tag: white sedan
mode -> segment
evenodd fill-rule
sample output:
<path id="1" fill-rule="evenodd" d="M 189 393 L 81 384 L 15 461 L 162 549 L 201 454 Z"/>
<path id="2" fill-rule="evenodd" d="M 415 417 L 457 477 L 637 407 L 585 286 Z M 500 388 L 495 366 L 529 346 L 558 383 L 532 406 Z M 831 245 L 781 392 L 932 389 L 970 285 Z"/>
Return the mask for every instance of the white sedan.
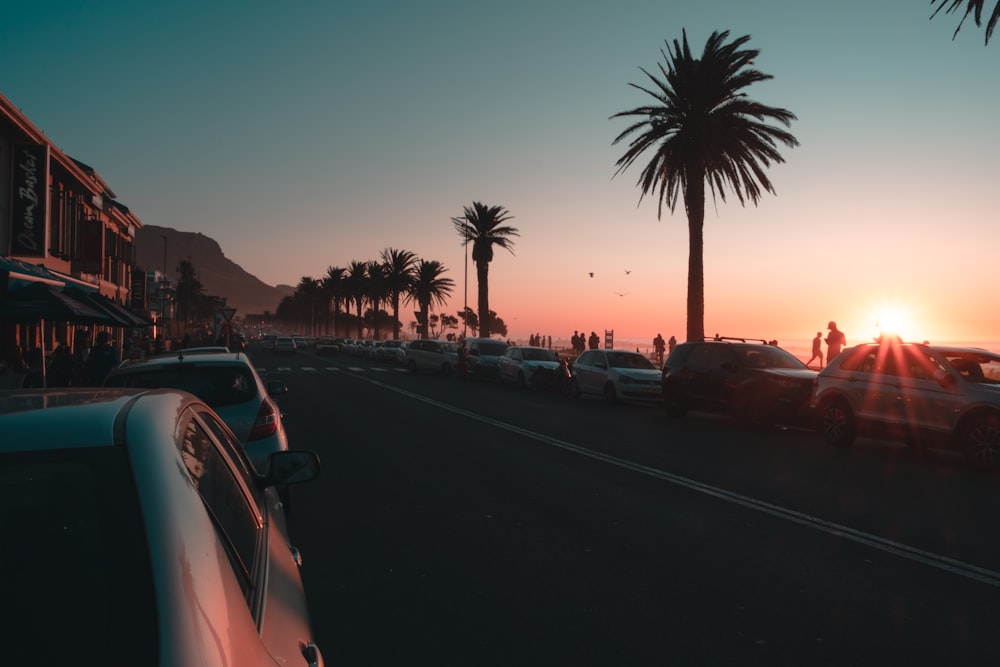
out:
<path id="1" fill-rule="evenodd" d="M 538 369 L 546 369 L 557 370 L 560 365 L 558 354 L 546 348 L 530 346 L 510 346 L 497 360 L 497 366 L 496 380 L 498 384 L 512 383 L 524 388 L 532 386 L 534 381 L 535 374 Z"/>
<path id="2" fill-rule="evenodd" d="M 662 392 L 661 387 L 661 373 L 648 358 L 639 353 L 626 350 L 606 349 L 597 349 L 584 351 L 572 364 L 572 377 L 571 392 L 576 398 L 585 393 L 602 396 L 609 402 L 626 399 L 641 401 L 660 401 Z"/>

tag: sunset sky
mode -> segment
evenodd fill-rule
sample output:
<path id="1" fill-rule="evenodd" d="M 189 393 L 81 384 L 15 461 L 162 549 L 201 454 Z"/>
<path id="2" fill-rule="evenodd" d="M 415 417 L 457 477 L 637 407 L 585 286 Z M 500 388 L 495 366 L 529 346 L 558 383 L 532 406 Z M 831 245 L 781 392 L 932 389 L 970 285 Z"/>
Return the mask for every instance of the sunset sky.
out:
<path id="1" fill-rule="evenodd" d="M 721 0 L 622 0 L 618 2 L 336 1 L 241 2 L 40 0 L 5 4 L 0 29 L 1 91 L 65 153 L 92 166 L 144 223 L 204 234 L 217 240 L 228 257 L 269 284 L 294 284 L 355 260 L 376 260 L 384 247 L 402 248 L 444 263 L 457 286 L 449 313 L 463 308 L 466 254 L 449 220 L 474 201 L 507 207 L 520 234 L 513 255 L 499 248 L 490 269 L 490 304 L 516 337 L 614 329 L 619 338 L 684 337 L 688 234 L 683 208 L 657 219 L 655 198 L 639 201 L 638 168 L 612 179 L 623 146 L 611 146 L 627 121 L 608 117 L 651 100 L 627 84 L 646 82 L 639 68 L 656 69 L 665 42 L 686 35 L 697 54 L 713 29 L 751 37 L 749 47 L 761 50 L 755 66 L 775 78 L 747 90 L 749 97 L 798 115 L 790 130 L 802 145 L 782 151 L 787 162 L 768 171 L 778 193 L 743 209 L 733 195 L 705 207 L 706 332 L 783 340 L 810 338 L 835 318 L 852 344 L 871 338 L 894 310 L 905 338 L 945 341 L 1000 341 L 997 213 L 1000 142 L 1000 42 L 984 46 L 984 30 L 968 20 L 954 41 L 957 15 L 932 16 L 932 4 L 915 0 L 820 2 Z M 468 304 L 476 307 L 475 270 L 469 261 Z"/>

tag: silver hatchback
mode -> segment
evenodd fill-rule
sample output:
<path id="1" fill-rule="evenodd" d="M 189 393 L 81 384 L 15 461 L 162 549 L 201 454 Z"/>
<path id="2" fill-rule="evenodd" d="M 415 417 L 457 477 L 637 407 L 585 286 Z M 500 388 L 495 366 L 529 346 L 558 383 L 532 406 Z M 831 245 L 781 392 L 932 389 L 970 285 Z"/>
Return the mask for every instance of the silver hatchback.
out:
<path id="1" fill-rule="evenodd" d="M 5 664 L 212 666 L 233 665 L 320 665 L 323 660 L 313 638 L 299 568 L 299 554 L 289 541 L 285 518 L 274 487 L 310 480 L 319 473 L 319 460 L 312 451 L 276 452 L 269 457 L 265 475 L 256 474 L 235 436 L 207 406 L 188 393 L 170 390 L 51 389 L 0 393 L 0 590 L 8 612 L 0 630 Z"/>
<path id="2" fill-rule="evenodd" d="M 819 429 L 829 444 L 848 447 L 859 434 L 900 440 L 917 447 L 942 446 L 962 452 L 975 468 L 996 470 L 1000 465 L 1000 355 L 983 349 L 925 345 L 892 340 L 879 344 L 862 344 L 844 351 L 817 375 L 811 405 Z"/>
<path id="3" fill-rule="evenodd" d="M 174 388 L 190 392 L 204 401 L 221 417 L 244 445 L 252 462 L 261 471 L 271 453 L 288 449 L 288 442 L 280 410 L 274 399 L 288 390 L 283 382 L 271 381 L 265 385 L 247 355 L 236 352 L 187 354 L 184 349 L 175 354 L 163 355 L 125 364 L 111 371 L 104 386 L 130 388 Z"/>

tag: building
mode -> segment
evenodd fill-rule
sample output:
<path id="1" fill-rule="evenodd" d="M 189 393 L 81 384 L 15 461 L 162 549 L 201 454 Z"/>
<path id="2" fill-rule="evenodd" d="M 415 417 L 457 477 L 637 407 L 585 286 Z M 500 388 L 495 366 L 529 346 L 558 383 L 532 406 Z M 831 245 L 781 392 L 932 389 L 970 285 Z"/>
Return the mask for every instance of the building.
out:
<path id="1" fill-rule="evenodd" d="M 58 292 L 71 287 L 73 292 L 93 295 L 104 312 L 116 314 L 109 322 L 95 322 L 95 327 L 108 329 L 121 345 L 124 329 L 148 322 L 140 316 L 127 325 L 129 311 L 146 314 L 146 273 L 134 270 L 134 238 L 141 221 L 117 196 L 92 167 L 63 153 L 4 96 L 0 93 L 0 301 L 27 283 L 41 283 Z M 72 347 L 75 328 L 72 322 L 39 323 L 0 321 L 0 342 L 9 343 L 11 339 L 25 350 L 35 346 L 50 350 L 57 340 Z"/>

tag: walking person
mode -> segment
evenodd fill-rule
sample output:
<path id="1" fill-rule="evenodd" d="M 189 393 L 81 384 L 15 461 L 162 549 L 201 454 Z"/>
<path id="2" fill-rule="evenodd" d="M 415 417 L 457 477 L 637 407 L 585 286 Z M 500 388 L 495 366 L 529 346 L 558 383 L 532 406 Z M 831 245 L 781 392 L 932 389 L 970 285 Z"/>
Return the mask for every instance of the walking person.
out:
<path id="1" fill-rule="evenodd" d="M 830 321 L 828 324 L 829 333 L 826 342 L 828 348 L 826 362 L 828 364 L 838 355 L 846 344 L 846 337 L 844 333 L 839 330 L 835 321 Z"/>
<path id="2" fill-rule="evenodd" d="M 86 379 L 89 386 L 96 387 L 102 386 L 107 375 L 119 362 L 118 350 L 111 345 L 109 332 L 100 332 L 97 336 L 95 345 L 92 349 L 85 365 Z"/>
<path id="3" fill-rule="evenodd" d="M 819 358 L 819 366 L 822 370 L 824 363 L 824 356 L 822 350 L 822 332 L 817 332 L 816 336 L 813 340 L 812 345 L 812 355 L 806 363 L 807 367 L 815 359 Z"/>
<path id="4" fill-rule="evenodd" d="M 653 340 L 653 345 L 658 363 L 662 366 L 666 344 L 661 334 L 659 332 Z"/>

